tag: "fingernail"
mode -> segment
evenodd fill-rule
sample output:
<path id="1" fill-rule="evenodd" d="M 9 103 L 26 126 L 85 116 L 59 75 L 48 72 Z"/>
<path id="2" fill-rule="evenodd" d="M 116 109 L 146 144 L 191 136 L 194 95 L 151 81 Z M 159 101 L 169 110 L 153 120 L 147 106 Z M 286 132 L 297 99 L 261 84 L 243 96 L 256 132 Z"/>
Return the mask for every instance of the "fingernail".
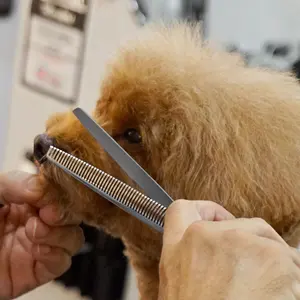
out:
<path id="1" fill-rule="evenodd" d="M 41 185 L 37 178 L 35 177 L 33 177 L 29 179 L 27 183 L 27 189 L 32 192 L 40 192 L 41 190 Z"/>
<path id="2" fill-rule="evenodd" d="M 50 228 L 46 225 L 40 222 L 38 223 L 37 219 L 35 219 L 34 226 L 34 238 L 38 239 L 46 237 L 50 231 Z"/>
<path id="3" fill-rule="evenodd" d="M 38 245 L 38 253 L 43 255 L 48 254 L 51 252 L 51 247 L 46 245 Z"/>
<path id="4" fill-rule="evenodd" d="M 53 222 L 58 223 L 62 222 L 65 218 L 66 216 L 65 212 L 61 211 L 56 205 L 51 205 L 52 214 L 53 218 Z"/>

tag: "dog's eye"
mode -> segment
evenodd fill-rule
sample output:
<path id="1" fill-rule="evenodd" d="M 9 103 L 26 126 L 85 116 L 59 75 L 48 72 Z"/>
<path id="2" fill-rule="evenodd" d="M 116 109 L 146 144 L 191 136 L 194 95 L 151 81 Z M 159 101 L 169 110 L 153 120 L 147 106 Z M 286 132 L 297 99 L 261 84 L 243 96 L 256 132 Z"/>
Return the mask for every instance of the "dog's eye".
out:
<path id="1" fill-rule="evenodd" d="M 142 138 L 139 132 L 135 129 L 129 128 L 131 129 L 127 129 L 124 133 L 124 137 L 128 142 L 133 143 L 140 143 L 142 140 Z"/>

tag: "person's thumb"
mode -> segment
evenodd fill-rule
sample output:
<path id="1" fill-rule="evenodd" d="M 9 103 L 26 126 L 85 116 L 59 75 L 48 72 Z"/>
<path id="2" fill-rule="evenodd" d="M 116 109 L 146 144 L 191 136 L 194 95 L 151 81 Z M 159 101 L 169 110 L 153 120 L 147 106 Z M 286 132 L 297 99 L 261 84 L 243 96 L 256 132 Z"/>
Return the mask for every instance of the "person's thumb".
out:
<path id="1" fill-rule="evenodd" d="M 229 220 L 234 219 L 234 216 L 224 208 L 216 203 L 211 201 L 197 201 L 181 200 L 177 200 L 169 207 L 166 213 L 165 219 L 164 230 L 164 245 L 173 245 L 178 243 L 181 239 L 184 233 L 189 226 L 195 222 L 200 221 L 216 221 Z"/>
<path id="2" fill-rule="evenodd" d="M 0 203 L 4 204 L 8 204 L 12 203 L 19 204 L 27 203 L 35 206 L 36 204 L 42 196 L 43 192 L 42 186 L 38 178 L 38 176 L 24 172 L 20 171 L 11 171 L 11 172 L 0 174 Z"/>

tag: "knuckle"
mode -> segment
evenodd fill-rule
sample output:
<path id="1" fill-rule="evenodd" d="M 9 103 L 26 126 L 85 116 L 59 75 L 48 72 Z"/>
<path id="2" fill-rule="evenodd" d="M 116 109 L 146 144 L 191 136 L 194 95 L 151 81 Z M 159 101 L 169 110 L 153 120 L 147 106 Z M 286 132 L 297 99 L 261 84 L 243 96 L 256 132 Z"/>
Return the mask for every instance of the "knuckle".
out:
<path id="1" fill-rule="evenodd" d="M 208 210 L 217 211 L 221 209 L 223 209 L 223 207 L 217 203 L 213 201 L 207 200 L 202 200 L 200 201 L 195 201 L 196 206 L 200 209 L 198 210 L 203 210 L 201 209 Z"/>
<path id="2" fill-rule="evenodd" d="M 252 220 L 258 224 L 264 225 L 268 225 L 268 224 L 265 220 L 261 218 L 256 217 L 251 219 Z"/>
<path id="3" fill-rule="evenodd" d="M 246 239 L 248 239 L 247 233 L 237 228 L 233 228 L 222 232 L 221 235 L 222 242 L 231 244 L 235 244 L 237 243 L 241 244 Z"/>
<path id="4" fill-rule="evenodd" d="M 251 219 L 254 221 L 254 225 L 255 224 L 259 227 L 262 232 L 265 232 L 274 233 L 274 230 L 271 225 L 267 223 L 264 219 L 259 218 L 258 218 Z"/>
<path id="5" fill-rule="evenodd" d="M 221 232 L 219 232 L 219 239 L 221 244 L 231 249 L 235 249 L 238 251 L 243 251 L 249 248 L 250 247 L 252 242 L 253 242 L 251 238 L 252 236 L 250 233 L 240 228 L 230 228 L 232 229 L 228 229 Z"/>
<path id="6" fill-rule="evenodd" d="M 208 207 L 217 208 L 223 207 L 222 206 L 215 202 L 210 200 L 205 200 L 203 201 L 199 201 L 199 202 Z"/>
<path id="7" fill-rule="evenodd" d="M 255 218 L 251 220 L 253 221 L 253 222 L 262 229 L 267 230 L 265 231 L 272 230 L 274 229 L 263 219 L 261 218 Z"/>
<path id="8" fill-rule="evenodd" d="M 185 240 L 191 243 L 195 242 L 194 241 L 202 240 L 207 240 L 211 241 L 213 240 L 211 231 L 209 229 L 207 223 L 200 221 L 194 221 L 186 230 L 184 236 Z"/>
<path id="9" fill-rule="evenodd" d="M 186 231 L 186 235 L 191 236 L 197 235 L 196 236 L 200 234 L 201 236 L 201 232 L 202 234 L 204 230 L 205 231 L 203 222 L 199 221 L 196 221 L 194 222 L 188 227 Z"/>

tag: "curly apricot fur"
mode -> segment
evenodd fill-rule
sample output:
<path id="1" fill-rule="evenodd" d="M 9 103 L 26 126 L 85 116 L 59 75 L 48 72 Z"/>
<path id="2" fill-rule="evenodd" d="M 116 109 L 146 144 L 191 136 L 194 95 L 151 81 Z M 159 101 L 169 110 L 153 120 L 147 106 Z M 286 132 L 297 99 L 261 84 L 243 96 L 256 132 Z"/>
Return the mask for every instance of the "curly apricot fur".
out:
<path id="1" fill-rule="evenodd" d="M 212 200 L 222 205 L 237 217 L 260 217 L 270 223 L 291 246 L 298 245 L 300 238 L 299 226 L 300 210 L 300 86 L 296 79 L 289 74 L 247 67 L 234 55 L 214 49 L 202 41 L 199 26 L 181 23 L 168 26 L 150 26 L 142 32 L 142 36 L 121 49 L 108 66 L 107 76 L 102 84 L 101 95 L 94 112 L 94 117 L 153 177 L 175 199 L 195 199 Z M 158 265 L 161 247 L 161 236 L 70 178 L 46 163 L 41 168 L 41 176 L 47 179 L 49 190 L 56 195 L 62 206 L 80 216 L 85 222 L 104 229 L 110 234 L 122 238 L 127 248 L 126 252 L 137 274 L 139 288 L 142 299 L 157 299 L 158 281 Z M 132 185 L 132 183 L 78 122 L 71 112 L 51 117 L 46 132 L 57 140 L 58 146 Z M 142 145 L 130 144 L 121 136 L 129 128 L 138 128 L 143 139 Z"/>

